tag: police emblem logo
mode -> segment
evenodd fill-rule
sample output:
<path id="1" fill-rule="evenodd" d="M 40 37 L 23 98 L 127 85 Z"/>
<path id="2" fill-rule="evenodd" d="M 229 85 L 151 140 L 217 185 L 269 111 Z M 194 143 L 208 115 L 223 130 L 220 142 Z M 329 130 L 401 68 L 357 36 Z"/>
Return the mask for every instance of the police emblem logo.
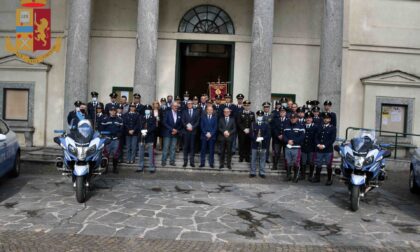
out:
<path id="1" fill-rule="evenodd" d="M 48 57 L 55 52 L 59 52 L 61 48 L 61 38 L 57 38 L 55 44 L 51 46 L 51 9 L 39 8 L 46 5 L 47 0 L 21 0 L 21 6 L 26 8 L 18 8 L 16 11 L 16 42 L 13 46 L 10 36 L 6 38 L 6 51 L 13 53 L 18 57 L 30 64 L 34 64 L 42 62 Z M 22 53 L 22 51 L 28 51 L 33 53 L 37 51 L 45 51 L 48 50 L 48 52 L 42 54 L 34 57 Z"/>

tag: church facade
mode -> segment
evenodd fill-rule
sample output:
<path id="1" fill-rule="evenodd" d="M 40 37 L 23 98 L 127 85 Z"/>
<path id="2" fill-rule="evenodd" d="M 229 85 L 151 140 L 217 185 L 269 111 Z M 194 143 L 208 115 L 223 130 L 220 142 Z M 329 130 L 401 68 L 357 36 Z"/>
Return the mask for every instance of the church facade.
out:
<path id="1" fill-rule="evenodd" d="M 288 97 L 302 105 L 308 100 L 318 99 L 321 103 L 327 99 L 333 101 L 333 110 L 339 114 L 339 134 L 343 138 L 347 127 L 362 127 L 420 134 L 420 113 L 417 108 L 420 92 L 420 4 L 415 1 L 389 0 L 224 0 L 85 0 L 49 1 L 46 7 L 51 8 L 52 38 L 63 37 L 62 49 L 39 64 L 27 64 L 5 50 L 6 36 L 15 36 L 16 9 L 20 6 L 17 0 L 0 0 L 0 117 L 8 122 L 19 134 L 21 144 L 40 146 L 53 146 L 54 130 L 65 128 L 64 117 L 72 109 L 75 100 L 89 101 L 90 91 L 98 91 L 101 102 L 109 102 L 108 94 L 114 91 L 130 95 L 136 92 L 142 94 L 142 103 L 150 103 L 168 95 L 182 95 L 185 90 L 196 96 L 208 92 L 208 82 L 220 80 L 228 83 L 228 91 L 235 96 L 240 92 L 253 103 L 253 109 L 259 108 L 263 102 Z M 420 140 L 406 138 L 407 142 L 414 143 Z"/>

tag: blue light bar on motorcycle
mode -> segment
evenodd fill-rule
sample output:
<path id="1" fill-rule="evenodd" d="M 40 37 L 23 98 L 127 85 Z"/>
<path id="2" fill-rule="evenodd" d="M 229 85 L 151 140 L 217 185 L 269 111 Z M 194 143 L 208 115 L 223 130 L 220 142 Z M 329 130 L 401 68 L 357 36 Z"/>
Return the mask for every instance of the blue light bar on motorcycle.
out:
<path id="1" fill-rule="evenodd" d="M 66 132 L 63 130 L 54 130 L 54 133 L 57 134 L 63 134 Z"/>

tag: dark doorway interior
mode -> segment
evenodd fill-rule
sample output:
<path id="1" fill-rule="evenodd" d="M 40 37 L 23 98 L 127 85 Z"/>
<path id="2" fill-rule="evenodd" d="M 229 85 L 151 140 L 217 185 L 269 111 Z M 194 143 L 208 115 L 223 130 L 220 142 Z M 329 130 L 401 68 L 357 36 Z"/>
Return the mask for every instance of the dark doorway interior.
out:
<path id="1" fill-rule="evenodd" d="M 215 44 L 193 43 L 180 43 L 179 47 L 180 67 L 180 78 L 179 95 L 182 96 L 187 89 L 191 96 L 199 96 L 204 93 L 208 93 L 208 82 L 212 82 L 217 81 L 219 77 L 222 82 L 231 81 L 231 76 L 232 44 Z"/>

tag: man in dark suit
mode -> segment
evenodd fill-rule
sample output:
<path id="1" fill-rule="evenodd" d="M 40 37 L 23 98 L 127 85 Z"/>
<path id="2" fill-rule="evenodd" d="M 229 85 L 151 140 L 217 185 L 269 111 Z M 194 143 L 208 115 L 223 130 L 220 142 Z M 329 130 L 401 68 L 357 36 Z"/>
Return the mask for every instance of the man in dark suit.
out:
<path id="1" fill-rule="evenodd" d="M 234 118 L 231 117 L 231 110 L 226 106 L 223 111 L 223 116 L 219 119 L 218 126 L 218 134 L 219 132 L 218 138 L 220 150 L 220 169 L 224 168 L 225 160 L 226 156 L 227 165 L 228 169 L 231 169 L 232 144 L 236 131 L 236 124 Z"/>
<path id="2" fill-rule="evenodd" d="M 201 141 L 200 167 L 205 167 L 205 160 L 207 149 L 209 153 L 209 164 L 211 168 L 214 168 L 214 152 L 216 139 L 217 129 L 217 117 L 214 113 L 214 110 L 212 106 L 207 106 L 206 113 L 203 113 L 201 117 L 200 127 L 201 131 L 200 137 Z"/>
<path id="3" fill-rule="evenodd" d="M 170 110 L 167 111 L 162 122 L 162 129 L 163 145 L 162 162 L 162 166 L 166 166 L 167 157 L 169 151 L 170 157 L 170 165 L 175 166 L 175 153 L 177 142 L 178 136 L 180 135 L 182 128 L 182 124 L 181 115 L 178 111 L 178 106 L 179 108 L 178 102 L 173 102 Z"/>
<path id="4" fill-rule="evenodd" d="M 183 146 L 184 162 L 183 167 L 186 167 L 189 159 L 191 167 L 195 167 L 194 160 L 194 155 L 195 151 L 194 146 L 195 142 L 195 138 L 200 119 L 199 115 L 199 111 L 193 108 L 193 103 L 190 99 L 187 103 L 186 108 L 182 112 L 182 116 L 181 121 L 182 119 L 183 133 Z"/>

